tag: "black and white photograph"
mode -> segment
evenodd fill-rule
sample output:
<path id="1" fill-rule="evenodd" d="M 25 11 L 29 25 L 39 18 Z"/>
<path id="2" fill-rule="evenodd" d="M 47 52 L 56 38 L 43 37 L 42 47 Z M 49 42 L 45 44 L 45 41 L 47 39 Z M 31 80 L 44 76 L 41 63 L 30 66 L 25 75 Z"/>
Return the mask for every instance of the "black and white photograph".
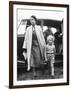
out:
<path id="1" fill-rule="evenodd" d="M 53 84 L 57 84 L 57 85 L 61 83 L 62 84 L 67 83 L 68 85 L 68 74 L 67 76 L 68 70 L 67 72 L 68 68 L 67 63 L 69 62 L 68 59 L 67 53 L 68 51 L 67 47 L 68 41 L 67 42 L 68 38 L 67 39 L 68 32 L 66 31 L 70 31 L 68 29 L 67 22 L 68 24 L 68 10 L 68 5 L 52 5 L 30 3 L 26 3 L 24 2 L 19 4 L 19 1 L 17 4 L 16 2 L 9 5 L 12 6 L 12 11 L 13 17 L 10 13 L 10 23 L 12 19 L 12 27 L 13 31 L 11 31 L 13 35 L 12 38 L 13 36 L 13 46 L 11 46 L 9 47 L 13 47 L 13 58 L 12 56 L 13 61 L 11 61 L 12 63 L 13 72 L 12 73 L 11 79 L 13 79 L 13 86 L 19 86 L 23 85 L 23 87 L 27 85 L 31 86 L 42 85 L 44 86 L 45 85 L 47 86 Z M 10 12 L 11 14 L 11 11 Z M 10 26 L 11 28 L 11 25 Z M 10 44 L 11 45 L 12 43 Z M 11 63 L 10 64 L 11 66 Z"/>
<path id="2" fill-rule="evenodd" d="M 63 19 L 64 13 L 56 10 L 56 11 L 47 10 L 46 12 L 43 10 L 36 10 L 30 9 L 30 11 L 28 7 L 28 9 L 19 9 L 21 8 L 17 9 L 17 24 L 18 22 L 17 31 L 17 76 L 17 80 L 26 80 L 43 79 L 59 78 L 63 78 Z M 46 17 L 44 13 L 47 13 L 47 15 Z M 55 18 L 55 14 L 57 14 L 56 16 Z"/>

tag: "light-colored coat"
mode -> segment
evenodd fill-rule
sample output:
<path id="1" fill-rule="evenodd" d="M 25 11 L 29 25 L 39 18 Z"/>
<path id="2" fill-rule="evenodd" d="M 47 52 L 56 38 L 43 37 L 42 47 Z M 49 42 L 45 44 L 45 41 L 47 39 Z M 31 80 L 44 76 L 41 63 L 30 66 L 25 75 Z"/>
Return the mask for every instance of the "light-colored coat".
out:
<path id="1" fill-rule="evenodd" d="M 26 48 L 27 50 L 26 56 L 27 56 L 28 67 L 30 70 L 30 59 L 31 53 L 32 39 L 32 25 L 28 27 L 26 31 L 25 40 L 24 41 L 23 48 Z M 35 25 L 35 30 L 37 38 L 39 43 L 40 49 L 42 56 L 43 58 L 44 53 L 45 41 L 42 30 L 40 26 Z M 24 54 L 23 53 L 23 55 L 24 55 Z"/>

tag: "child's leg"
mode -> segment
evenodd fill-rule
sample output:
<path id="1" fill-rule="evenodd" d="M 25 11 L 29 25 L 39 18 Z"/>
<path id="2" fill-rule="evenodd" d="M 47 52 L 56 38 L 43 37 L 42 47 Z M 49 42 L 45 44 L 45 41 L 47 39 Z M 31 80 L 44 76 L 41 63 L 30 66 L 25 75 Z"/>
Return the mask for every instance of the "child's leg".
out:
<path id="1" fill-rule="evenodd" d="M 54 63 L 51 63 L 51 75 L 54 76 Z"/>
<path id="2" fill-rule="evenodd" d="M 54 53 L 51 58 L 51 75 L 54 76 L 54 66 L 55 58 Z"/>

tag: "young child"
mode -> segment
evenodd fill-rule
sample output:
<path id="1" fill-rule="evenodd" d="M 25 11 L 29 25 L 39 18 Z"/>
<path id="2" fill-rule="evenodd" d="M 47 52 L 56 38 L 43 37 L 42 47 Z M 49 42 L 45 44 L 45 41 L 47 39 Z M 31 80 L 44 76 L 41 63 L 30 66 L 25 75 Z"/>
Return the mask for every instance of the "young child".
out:
<path id="1" fill-rule="evenodd" d="M 56 52 L 54 42 L 55 39 L 53 35 L 49 35 L 47 38 L 47 43 L 45 47 L 45 57 L 46 61 L 49 61 L 50 62 L 51 72 L 51 76 L 54 77 L 54 68 L 55 56 L 55 50 Z"/>

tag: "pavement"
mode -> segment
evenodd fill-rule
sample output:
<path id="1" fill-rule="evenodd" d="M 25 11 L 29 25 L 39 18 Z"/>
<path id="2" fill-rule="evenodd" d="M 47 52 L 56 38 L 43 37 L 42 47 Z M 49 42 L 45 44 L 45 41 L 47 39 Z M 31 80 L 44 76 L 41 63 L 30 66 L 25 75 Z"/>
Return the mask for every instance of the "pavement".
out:
<path id="1" fill-rule="evenodd" d="M 18 81 L 27 80 L 34 80 L 47 79 L 52 79 L 51 74 L 49 72 L 50 69 L 48 68 L 42 68 L 44 69 L 39 68 L 37 69 L 36 70 L 36 76 L 34 76 L 32 68 L 29 72 L 23 69 L 22 68 L 20 72 L 19 70 L 19 73 L 17 75 L 17 79 Z M 63 66 L 61 65 L 56 65 L 54 71 L 55 72 L 54 79 L 58 79 L 63 78 Z"/>

